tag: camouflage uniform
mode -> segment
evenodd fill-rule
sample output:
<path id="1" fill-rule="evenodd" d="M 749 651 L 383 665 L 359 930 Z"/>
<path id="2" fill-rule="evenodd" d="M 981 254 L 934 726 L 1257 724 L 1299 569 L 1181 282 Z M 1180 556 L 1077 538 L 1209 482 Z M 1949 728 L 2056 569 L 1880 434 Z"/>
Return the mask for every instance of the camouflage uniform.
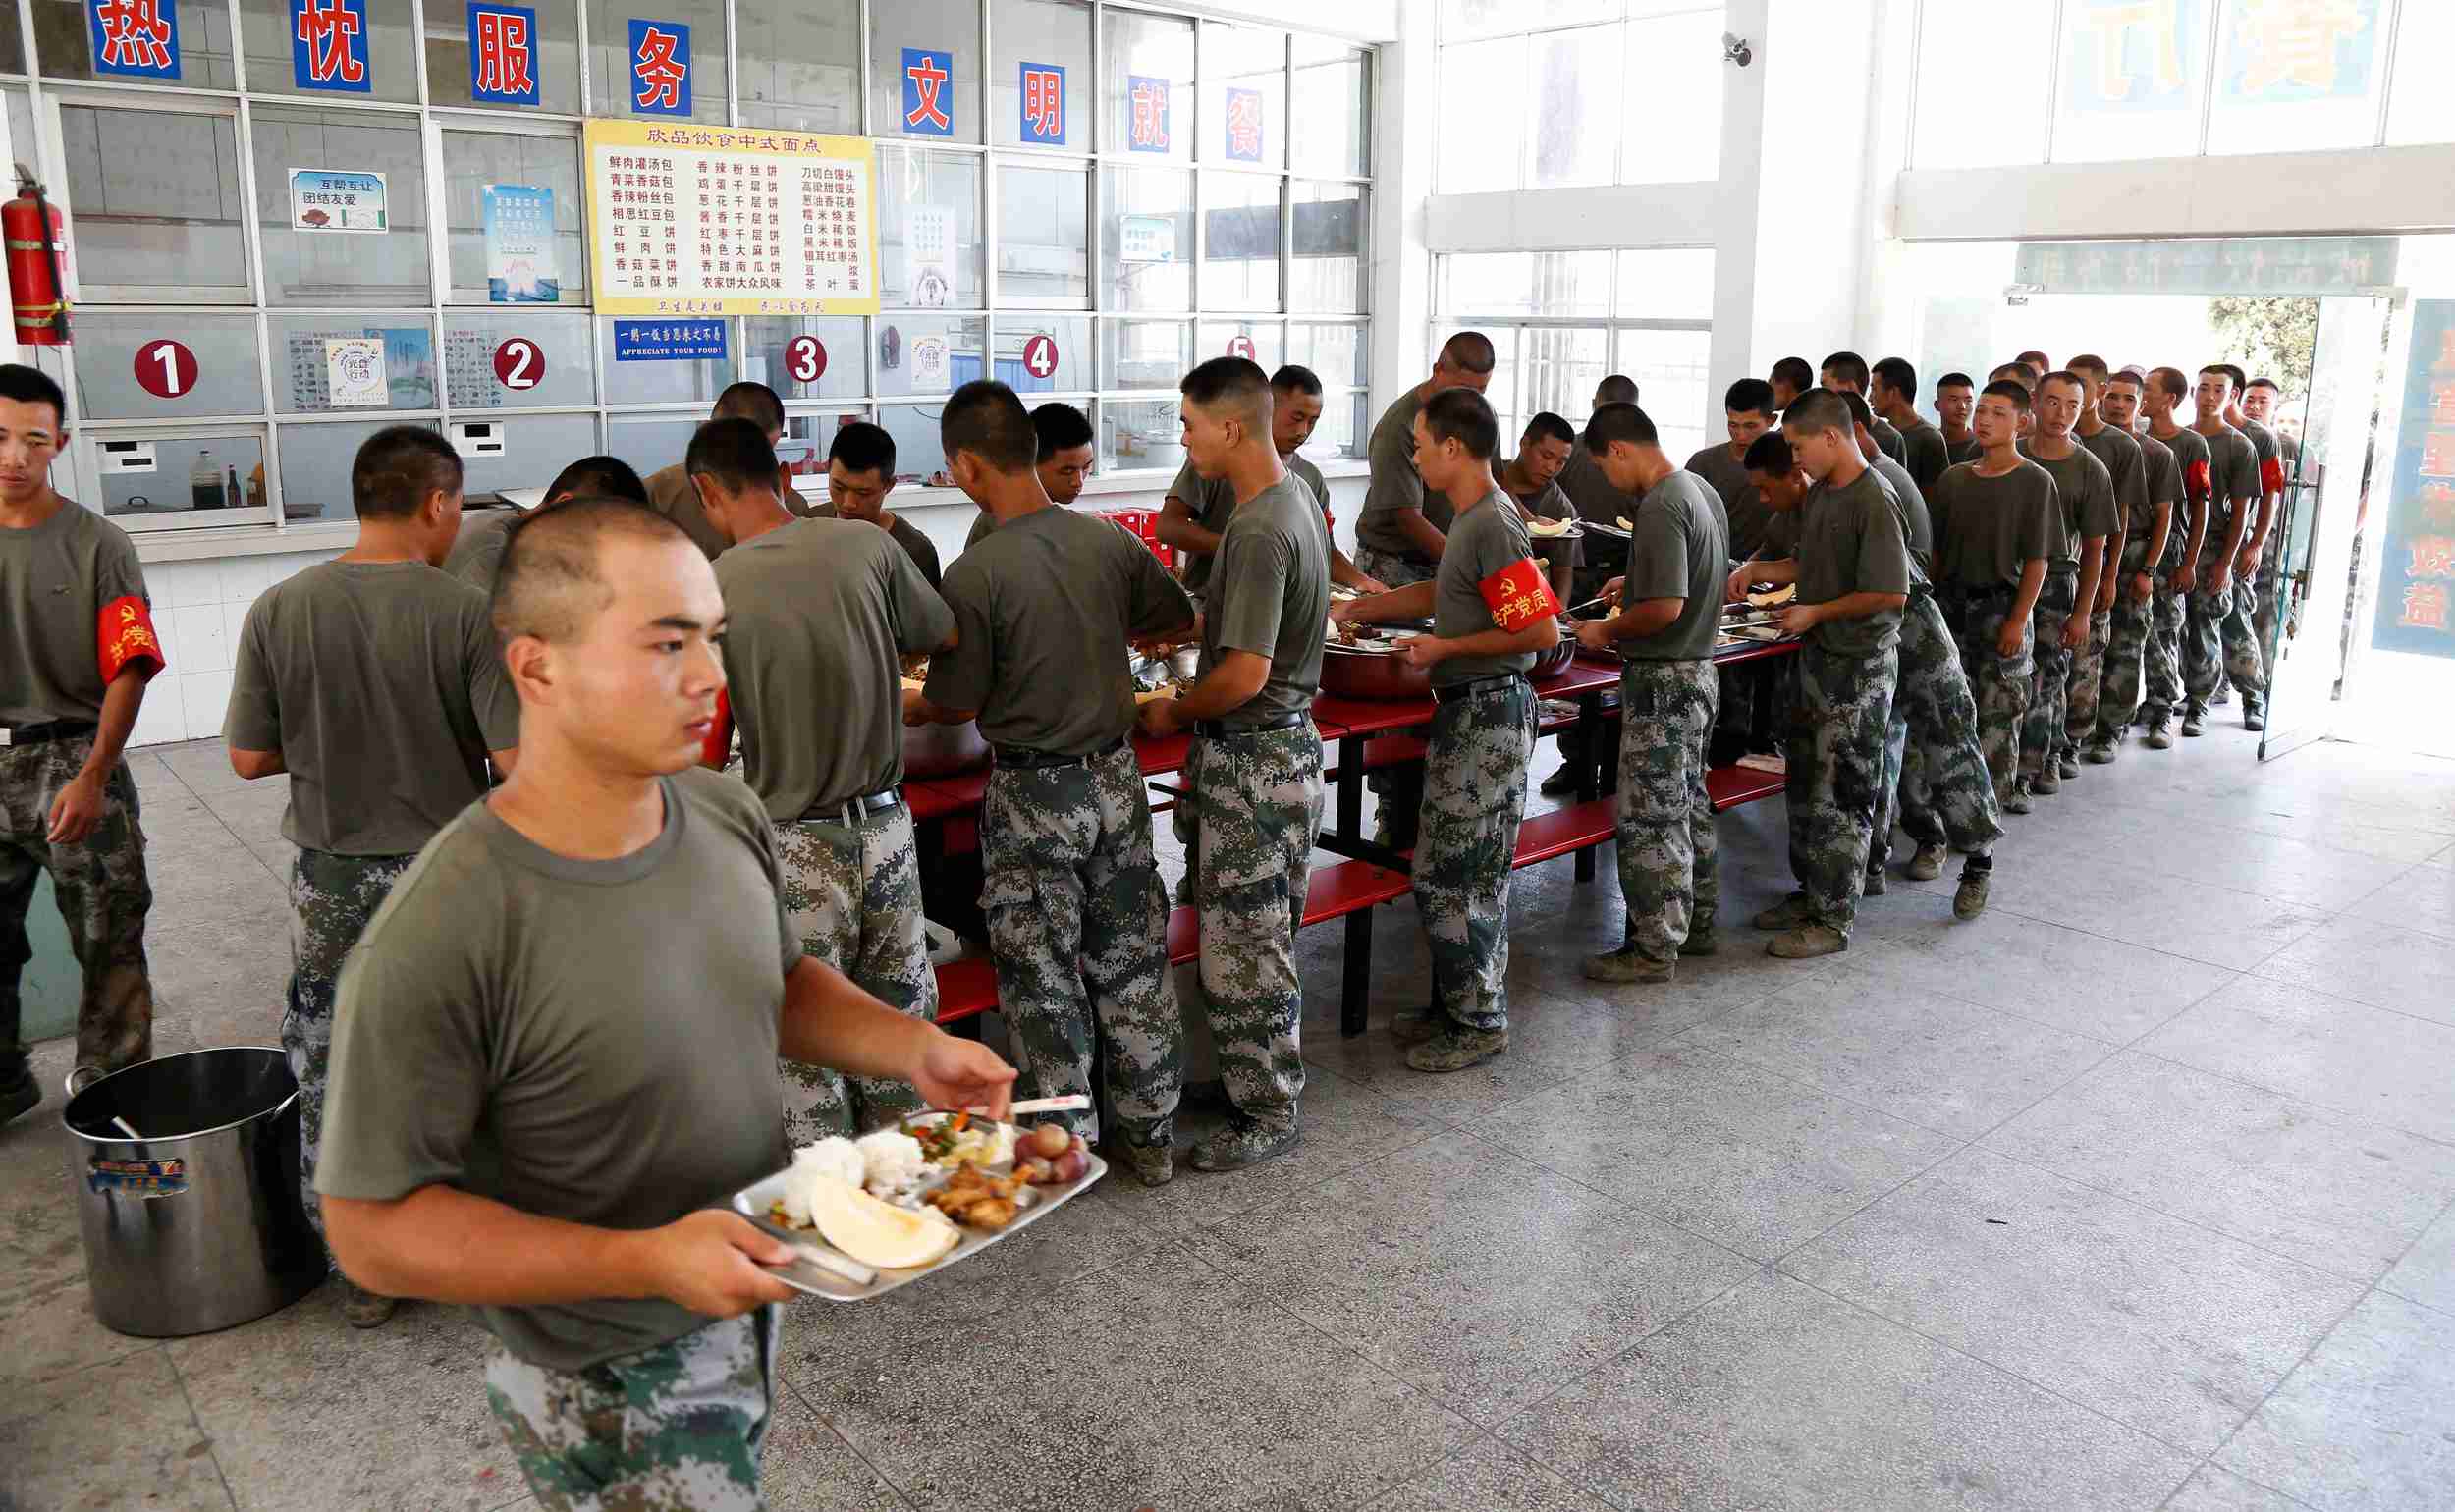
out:
<path id="1" fill-rule="evenodd" d="M 2274 526 L 2263 548 L 2255 579 L 2256 599 L 2254 625 L 2258 644 L 2264 656 L 2272 645 L 2277 647 L 2276 624 L 2283 615 L 2279 598 L 2286 520 L 2281 505 Z"/>
<path id="2" fill-rule="evenodd" d="M 1377 796 L 1372 838 L 1376 845 L 1404 851 L 1415 847 L 1423 785 L 1419 772 L 1411 768 L 1398 771 L 1374 771 L 1366 774 L 1366 788 Z M 1438 564 L 1424 564 L 1360 544 L 1352 560 L 1360 571 L 1391 588 L 1435 580 Z"/>
<path id="3" fill-rule="evenodd" d="M 1883 775 L 1875 797 L 1868 870 L 1879 870 L 1888 850 L 1896 798 L 1900 827 L 1917 845 L 1945 844 L 1974 856 L 1985 856 L 2003 832 L 1982 741 L 1979 710 L 1950 631 L 1930 588 L 1922 583 L 1913 586 L 1903 613 L 1896 683 L 1885 749 Z"/>
<path id="4" fill-rule="evenodd" d="M 1310 726 L 1195 739 L 1187 767 L 1196 813 L 1195 891 L 1200 945 L 1197 975 L 1227 1092 L 1240 1113 L 1267 1127 L 1293 1125 L 1305 1077 L 1300 1055 L 1301 986 L 1293 957 L 1294 936 L 1305 907 L 1311 849 L 1320 833 L 1325 799 L 1319 735 Z"/>
<path id="5" fill-rule="evenodd" d="M 1415 583 L 1434 580 L 1439 567 L 1392 554 L 1359 542 L 1353 560 L 1358 569 L 1366 575 L 1392 589 Z"/>
<path id="6" fill-rule="evenodd" d="M 2230 586 L 2231 606 L 2220 622 L 2226 681 L 2241 695 L 2246 714 L 2257 715 L 2264 710 L 2267 687 L 2264 654 L 2257 623 L 2260 590 L 2256 573 L 2249 576 L 2238 575 Z"/>
<path id="7" fill-rule="evenodd" d="M 2067 689 L 2065 719 L 2055 745 L 2058 755 L 2073 755 L 2078 745 L 2092 737 L 2100 715 L 2105 667 L 2111 644 L 2114 614 L 2112 610 L 2091 614 L 2089 636 L 2083 648 L 2075 653 Z"/>
<path id="8" fill-rule="evenodd" d="M 1881 784 L 1898 668 L 1897 646 L 1867 657 L 1840 656 L 1825 650 L 1811 640 L 1802 645 L 1796 659 L 1785 786 L 1792 867 L 1815 922 L 1849 937 L 1870 850 L 1878 788 Z"/>
<path id="9" fill-rule="evenodd" d="M 2014 603 L 2015 589 L 1974 598 L 1956 594 L 1951 616 L 1966 678 L 1976 704 L 1981 754 L 1998 804 L 2009 792 L 2017 775 L 2021 732 L 2034 692 L 2034 617 L 2022 628 L 2022 644 L 2018 655 L 2006 659 L 1997 652 L 2000 632 Z"/>
<path id="10" fill-rule="evenodd" d="M 1168 969 L 1165 940 L 1167 902 L 1157 867 L 1142 774 L 1131 747 L 1123 742 L 1074 763 L 1043 767 L 999 766 L 991 772 L 979 830 L 985 877 L 982 894 L 1003 1008 L 1030 1097 L 1090 1093 L 1095 1030 L 1106 1045 L 1106 1107 L 1129 1140 L 1141 1144 L 1168 1143 L 1182 1074 L 1182 1025 Z M 1068 1120 L 1088 1139 L 1098 1132 L 1087 1112 Z"/>
<path id="11" fill-rule="evenodd" d="M 1626 911 L 1625 945 L 1651 964 L 1669 964 L 1688 936 L 1712 931 L 1718 902 L 1718 846 L 1714 816 L 1706 786 L 1707 749 L 1719 706 L 1719 676 L 1711 660 L 1628 660 L 1621 669 L 1620 695 L 1625 726 L 1620 749 L 1616 827 L 1618 876 Z"/>
<path id="12" fill-rule="evenodd" d="M 485 1369 L 488 1401 L 540 1507 L 550 1512 L 754 1512 L 765 1505 L 759 1492 L 760 1455 L 773 1417 L 774 1373 L 783 1311 L 770 1305 L 631 1355 L 567 1373 L 515 1358 L 500 1342 L 490 1343 Z"/>
<path id="13" fill-rule="evenodd" d="M 2060 642 L 2068 619 L 2076 606 L 2077 569 L 2050 563 L 2034 611 L 2033 658 L 2035 665 L 2033 695 L 2021 730 L 2019 746 L 2019 772 L 2022 778 L 2034 778 L 2045 766 L 2063 737 L 2070 672 L 2074 654 Z"/>
<path id="14" fill-rule="evenodd" d="M 1507 1027 L 1504 982 L 1508 956 L 1507 900 L 1524 799 L 1524 779 L 1536 736 L 1535 694 L 1523 676 L 1442 701 L 1434 718 L 1427 755 L 1421 823 L 1411 884 L 1430 945 L 1434 1008 L 1456 1028 L 1495 1033 Z"/>
<path id="15" fill-rule="evenodd" d="M 2144 695 L 2140 713 L 2152 729 L 2168 723 L 2173 709 L 2184 702 L 2183 674 L 2183 637 L 2188 615 L 2186 596 L 2166 587 L 2163 576 L 2179 563 L 2179 550 L 2171 551 L 2153 595 L 2144 664 Z"/>
<path id="16" fill-rule="evenodd" d="M 908 1016 L 934 1021 L 939 1000 L 925 940 L 916 845 L 909 808 L 898 807 L 860 815 L 852 828 L 838 822 L 803 820 L 776 825 L 785 910 L 806 953 L 845 973 L 855 985 Z M 784 1060 L 786 1135 L 794 1147 L 837 1133 L 856 1135 L 921 1109 L 920 1098 L 900 1080 L 846 1076 L 832 1068 Z"/>
<path id="17" fill-rule="evenodd" d="M 294 859 L 291 884 L 293 971 L 279 1039 L 298 1087 L 300 1127 L 300 1182 L 305 1214 L 320 1235 L 323 1229 L 314 1176 L 320 1145 L 337 989 L 347 957 L 396 883 L 415 859 L 414 855 L 356 856 L 300 848 Z"/>
<path id="18" fill-rule="evenodd" d="M 110 1072 L 150 1058 L 153 999 L 143 944 L 144 922 L 153 897 L 145 870 L 137 792 L 126 763 L 117 764 L 103 783 L 104 807 L 96 829 L 82 842 L 54 845 L 46 839 L 51 805 L 79 774 L 93 745 L 89 736 L 0 747 L 0 1078 L 23 1059 L 21 975 L 32 952 L 25 922 L 40 873 L 47 870 L 82 977 L 75 1063 Z"/>
<path id="19" fill-rule="evenodd" d="M 2093 727 L 2082 733 L 2094 743 L 2117 749 L 2143 704 L 2143 672 L 2151 657 L 2152 604 L 2137 603 L 2132 592 L 2133 576 L 2146 569 L 2146 542 L 2126 543 L 2103 660 L 2103 675 Z"/>

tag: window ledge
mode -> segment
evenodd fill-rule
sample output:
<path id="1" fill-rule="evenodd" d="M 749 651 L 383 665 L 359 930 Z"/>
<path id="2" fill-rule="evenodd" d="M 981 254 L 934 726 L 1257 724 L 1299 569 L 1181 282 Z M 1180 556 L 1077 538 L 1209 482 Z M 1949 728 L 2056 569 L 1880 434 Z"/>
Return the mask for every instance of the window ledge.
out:
<path id="1" fill-rule="evenodd" d="M 358 524 L 353 520 L 298 523 L 279 531 L 268 525 L 239 526 L 223 529 L 193 529 L 130 533 L 142 563 L 210 560 L 251 556 L 345 551 L 355 543 Z"/>

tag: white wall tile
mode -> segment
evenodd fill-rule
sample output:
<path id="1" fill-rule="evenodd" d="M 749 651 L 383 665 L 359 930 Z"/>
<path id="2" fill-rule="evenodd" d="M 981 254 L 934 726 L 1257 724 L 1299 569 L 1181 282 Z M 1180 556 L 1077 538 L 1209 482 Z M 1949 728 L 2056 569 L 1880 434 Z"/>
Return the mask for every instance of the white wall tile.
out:
<path id="1" fill-rule="evenodd" d="M 219 602 L 245 605 L 252 602 L 269 584 L 272 559 L 264 557 L 239 557 L 216 562 L 219 579 Z"/>
<path id="2" fill-rule="evenodd" d="M 217 565 L 211 562 L 153 563 L 144 569 L 149 598 L 157 612 L 164 608 L 181 608 L 219 603 L 220 596 L 220 576 Z"/>
<path id="3" fill-rule="evenodd" d="M 229 671 L 232 665 L 228 638 L 225 630 L 222 604 L 211 603 L 191 607 L 176 608 L 170 611 L 174 641 L 180 661 L 176 664 L 183 674 Z"/>
<path id="4" fill-rule="evenodd" d="M 155 676 L 149 683 L 130 739 L 131 747 L 184 741 L 187 729 L 180 677 L 166 673 Z"/>
<path id="5" fill-rule="evenodd" d="M 233 681 L 232 674 L 225 672 L 197 672 L 179 678 L 188 738 L 201 738 L 219 735 L 224 721 Z"/>
<path id="6" fill-rule="evenodd" d="M 219 605 L 223 619 L 226 652 L 229 666 L 234 670 L 240 649 L 245 621 L 251 608 L 251 602 L 234 602 Z"/>

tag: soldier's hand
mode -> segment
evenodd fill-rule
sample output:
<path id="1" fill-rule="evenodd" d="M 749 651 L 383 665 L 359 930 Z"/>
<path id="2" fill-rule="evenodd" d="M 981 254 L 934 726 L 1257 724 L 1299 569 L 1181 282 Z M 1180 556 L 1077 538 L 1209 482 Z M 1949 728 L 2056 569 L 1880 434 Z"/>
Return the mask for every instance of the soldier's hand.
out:
<path id="1" fill-rule="evenodd" d="M 2259 546 L 2246 544 L 2234 563 L 2234 575 L 2238 578 L 2247 581 L 2254 577 L 2258 569 L 2261 551 Z"/>
<path id="2" fill-rule="evenodd" d="M 909 1068 L 906 1077 L 932 1107 L 969 1109 L 1004 1122 L 1009 1115 L 1016 1070 L 981 1043 L 940 1033 L 924 1042 L 917 1063 Z"/>
<path id="3" fill-rule="evenodd" d="M 1360 577 L 1357 583 L 1353 585 L 1361 594 L 1378 594 L 1391 591 L 1388 586 L 1377 579 L 1366 575 Z"/>
<path id="4" fill-rule="evenodd" d="M 2077 651 L 2087 643 L 2089 632 L 2089 617 L 2075 610 L 2065 621 L 2059 637 L 2063 649 Z"/>
<path id="5" fill-rule="evenodd" d="M 1601 586 L 1598 596 L 1606 605 L 1614 608 L 1619 606 L 1624 588 L 1625 578 L 1624 575 L 1610 578 Z"/>
<path id="6" fill-rule="evenodd" d="M 1430 669 L 1447 656 L 1447 642 L 1434 635 L 1425 634 L 1416 636 L 1406 642 L 1402 653 L 1411 666 Z"/>
<path id="7" fill-rule="evenodd" d="M 1138 710 L 1138 721 L 1142 729 L 1152 736 L 1165 737 L 1179 732 L 1184 725 L 1178 698 L 1152 699 Z"/>
<path id="8" fill-rule="evenodd" d="M 2219 559 L 2208 567 L 2200 583 L 2200 590 L 2210 596 L 2221 596 L 2229 589 L 2231 581 L 2229 562 Z"/>
<path id="9" fill-rule="evenodd" d="M 762 1268 L 791 1261 L 793 1247 L 767 1234 L 734 1213 L 702 1209 L 665 1226 L 634 1235 L 645 1279 L 651 1293 L 715 1320 L 734 1318 L 764 1304 L 785 1302 L 796 1293 Z"/>
<path id="10" fill-rule="evenodd" d="M 2154 592 L 2155 582 L 2153 575 L 2147 571 L 2143 570 L 2133 574 L 2132 591 L 2132 599 L 2135 604 L 2146 605 L 2151 601 Z"/>
<path id="11" fill-rule="evenodd" d="M 2170 575 L 2169 584 L 2172 591 L 2178 594 L 2186 594 L 2194 590 L 2196 579 L 2196 564 L 2186 562 L 2178 566 Z"/>
<path id="12" fill-rule="evenodd" d="M 1822 619 L 1821 606 L 1794 603 L 1780 612 L 1779 624 L 1786 635 L 1804 635 L 1814 628 Z"/>
<path id="13" fill-rule="evenodd" d="M 1574 635 L 1580 646 L 1587 650 L 1599 653 L 1608 653 L 1612 649 L 1613 643 L 1606 621 L 1587 621 L 1578 622 L 1574 629 Z"/>
<path id="14" fill-rule="evenodd" d="M 1733 570 L 1726 580 L 1724 602 L 1734 604 L 1745 602 L 1749 586 L 1749 569 L 1744 566 Z"/>
<path id="15" fill-rule="evenodd" d="M 1343 625 L 1354 622 L 1359 617 L 1362 598 L 1334 601 L 1330 608 L 1329 617 L 1333 622 Z"/>
<path id="16" fill-rule="evenodd" d="M 2018 657 L 2022 653 L 2027 621 L 2007 617 L 1999 629 L 1995 648 L 1999 657 L 2007 660 Z"/>
<path id="17" fill-rule="evenodd" d="M 49 809 L 46 840 L 53 844 L 81 843 L 97 828 L 105 811 L 106 801 L 100 775 L 78 777 L 62 789 Z"/>

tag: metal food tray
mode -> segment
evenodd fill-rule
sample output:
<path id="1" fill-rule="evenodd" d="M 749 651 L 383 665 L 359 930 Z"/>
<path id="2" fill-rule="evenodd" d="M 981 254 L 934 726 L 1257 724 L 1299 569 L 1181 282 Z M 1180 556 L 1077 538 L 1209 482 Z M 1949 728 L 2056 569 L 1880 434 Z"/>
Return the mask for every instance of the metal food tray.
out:
<path id="1" fill-rule="evenodd" d="M 1538 532 L 1529 528 L 1527 533 L 1531 541 L 1537 544 L 1578 540 L 1583 538 L 1587 523 L 1574 520 L 1566 531 L 1551 533 Z"/>
<path id="2" fill-rule="evenodd" d="M 877 1298 L 961 1262 L 1035 1223 L 1101 1180 L 1108 1173 L 1108 1163 L 1093 1152 L 1085 1174 L 1073 1182 L 1035 1188 L 1037 1199 L 1001 1231 L 987 1232 L 957 1224 L 961 1236 L 956 1245 L 928 1266 L 900 1269 L 876 1268 L 876 1278 L 865 1287 L 802 1259 L 768 1269 L 770 1274 L 800 1291 L 826 1300 L 848 1303 Z M 736 1193 L 730 1202 L 734 1211 L 765 1232 L 788 1243 L 831 1249 L 817 1229 L 796 1230 L 772 1219 L 770 1207 L 781 1199 L 786 1172 L 782 1170 Z M 921 1189 L 923 1194 L 944 1184 L 954 1172 L 942 1167 Z M 982 1168 L 995 1175 L 1011 1174 L 1012 1161 Z"/>
<path id="3" fill-rule="evenodd" d="M 1585 519 L 1580 522 L 1582 529 L 1605 537 L 1623 541 L 1632 539 L 1632 532 L 1599 520 Z"/>

